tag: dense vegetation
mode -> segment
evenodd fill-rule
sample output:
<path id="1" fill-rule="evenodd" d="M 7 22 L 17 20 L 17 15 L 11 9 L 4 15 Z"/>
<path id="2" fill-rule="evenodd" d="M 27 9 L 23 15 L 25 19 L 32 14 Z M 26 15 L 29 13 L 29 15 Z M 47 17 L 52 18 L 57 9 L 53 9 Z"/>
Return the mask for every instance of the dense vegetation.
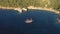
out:
<path id="1" fill-rule="evenodd" d="M 20 8 L 24 7 L 27 8 L 25 7 L 31 6 L 40 7 L 44 7 L 51 8 L 59 10 L 60 8 L 60 0 L 0 0 L 0 6 L 4 6 L 13 7 L 22 7 Z"/>

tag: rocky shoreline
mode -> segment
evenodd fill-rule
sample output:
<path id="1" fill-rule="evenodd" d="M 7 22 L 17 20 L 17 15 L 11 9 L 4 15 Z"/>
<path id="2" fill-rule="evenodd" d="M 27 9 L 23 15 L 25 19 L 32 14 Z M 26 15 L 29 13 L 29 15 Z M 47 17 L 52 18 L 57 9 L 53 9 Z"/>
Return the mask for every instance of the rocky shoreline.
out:
<path id="1" fill-rule="evenodd" d="M 51 8 L 45 8 L 37 7 L 29 6 L 28 9 L 35 9 L 42 10 L 46 10 L 54 12 L 58 14 L 59 14 L 59 11 L 55 10 Z M 22 12 L 22 10 L 28 10 L 26 8 L 22 8 L 22 9 L 18 7 L 19 8 L 11 7 L 4 7 L 0 6 L 0 9 L 11 9 L 19 11 L 21 14 Z"/>
<path id="2" fill-rule="evenodd" d="M 4 7 L 0 6 L 0 9 L 5 9 L 12 10 L 16 10 L 20 12 L 20 14 L 22 9 L 21 8 L 9 7 Z"/>

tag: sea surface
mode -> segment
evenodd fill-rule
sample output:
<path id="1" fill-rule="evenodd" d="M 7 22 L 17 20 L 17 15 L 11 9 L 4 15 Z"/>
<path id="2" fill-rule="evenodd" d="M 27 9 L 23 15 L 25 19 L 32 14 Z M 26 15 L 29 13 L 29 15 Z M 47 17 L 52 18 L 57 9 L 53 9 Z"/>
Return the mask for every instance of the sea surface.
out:
<path id="1" fill-rule="evenodd" d="M 23 13 L 19 13 L 18 11 L 12 10 L 6 10 L 0 9 L 0 34 L 60 34 L 60 24 L 58 22 L 57 24 L 57 19 L 59 16 L 53 12 L 51 12 L 44 10 L 29 10 L 26 12 L 23 11 Z M 31 23 L 25 23 L 26 18 L 27 19 L 29 19 L 32 18 L 33 22 Z"/>

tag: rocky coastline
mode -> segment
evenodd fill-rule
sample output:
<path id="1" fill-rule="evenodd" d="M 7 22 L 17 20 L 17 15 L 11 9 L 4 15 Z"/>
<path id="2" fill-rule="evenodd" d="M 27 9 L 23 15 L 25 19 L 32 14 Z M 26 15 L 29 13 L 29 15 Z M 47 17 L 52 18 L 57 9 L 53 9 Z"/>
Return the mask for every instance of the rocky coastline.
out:
<path id="1" fill-rule="evenodd" d="M 59 11 L 55 10 L 51 8 L 45 8 L 37 7 L 29 6 L 28 9 L 35 9 L 42 10 L 46 10 L 54 12 L 58 14 L 59 14 Z M 22 8 L 22 9 L 18 7 L 17 8 L 13 7 L 4 7 L 0 6 L 0 9 L 11 9 L 19 11 L 21 14 L 23 9 L 24 10 L 27 11 L 27 9 L 26 8 Z"/>

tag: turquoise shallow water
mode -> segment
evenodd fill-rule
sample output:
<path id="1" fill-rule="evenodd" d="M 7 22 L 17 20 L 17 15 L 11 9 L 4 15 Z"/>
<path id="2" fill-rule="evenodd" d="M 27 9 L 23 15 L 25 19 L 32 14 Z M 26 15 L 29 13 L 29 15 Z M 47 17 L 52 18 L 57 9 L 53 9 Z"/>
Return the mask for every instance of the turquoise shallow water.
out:
<path id="1" fill-rule="evenodd" d="M 56 23 L 56 19 L 58 18 L 58 15 L 52 12 L 49 12 L 45 10 L 28 10 L 28 12 L 19 13 L 19 12 L 12 10 L 2 10 L 1 8 L 0 13 L 0 34 L 60 34 L 60 24 Z M 28 24 L 24 22 L 28 17 L 30 19 L 31 17 L 34 21 L 32 23 Z"/>

